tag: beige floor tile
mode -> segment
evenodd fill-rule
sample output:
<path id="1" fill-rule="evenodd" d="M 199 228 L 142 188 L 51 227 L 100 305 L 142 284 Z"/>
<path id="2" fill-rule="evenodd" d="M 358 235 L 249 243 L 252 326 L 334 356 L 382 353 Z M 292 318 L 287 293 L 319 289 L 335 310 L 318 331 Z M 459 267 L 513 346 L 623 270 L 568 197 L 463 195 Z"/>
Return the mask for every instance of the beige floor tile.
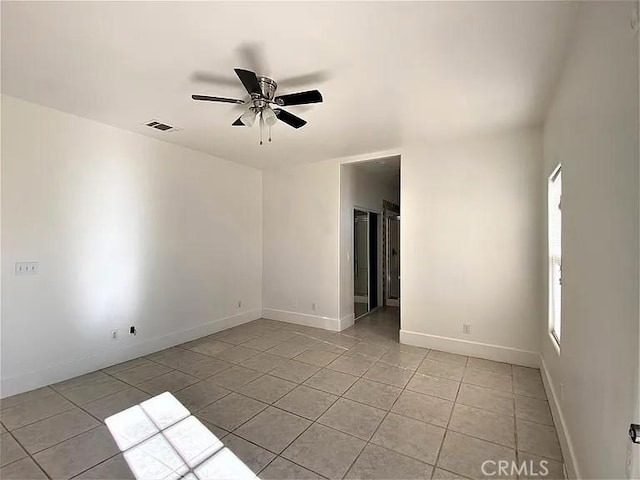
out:
<path id="1" fill-rule="evenodd" d="M 61 392 L 72 389 L 84 386 L 84 385 L 92 383 L 99 380 L 103 380 L 111 378 L 110 376 L 103 372 L 98 370 L 60 382 L 55 384 L 51 385 L 51 388 L 59 392 Z"/>
<path id="2" fill-rule="evenodd" d="M 136 358 L 132 360 L 121 363 L 102 369 L 103 372 L 111 375 L 145 364 L 150 361 L 143 357 L 140 358 Z"/>
<path id="3" fill-rule="evenodd" d="M 491 475 L 485 475 L 482 471 L 482 466 L 485 461 L 490 460 L 496 463 L 500 461 L 515 462 L 516 458 L 515 450 L 496 444 L 457 433 L 448 431 L 439 456 L 437 466 L 465 477 L 477 479 L 490 478 L 517 478 L 513 476 L 506 476 L 496 475 L 491 465 L 485 465 L 485 471 Z"/>
<path id="4" fill-rule="evenodd" d="M 473 357 L 469 357 L 467 367 L 479 370 L 485 370 L 505 375 L 512 375 L 512 369 L 510 364 L 506 363 Z"/>
<path id="5" fill-rule="evenodd" d="M 467 478 L 455 473 L 444 470 L 440 468 L 435 468 L 433 474 L 432 480 L 464 480 Z"/>
<path id="6" fill-rule="evenodd" d="M 388 449 L 372 444 L 368 444 L 348 472 L 345 478 L 349 480 L 407 480 L 430 479 L 432 472 L 432 466 Z"/>
<path id="7" fill-rule="evenodd" d="M 255 370 L 265 373 L 269 373 L 270 372 L 287 361 L 285 358 L 270 354 L 266 353 L 261 353 L 242 362 L 241 361 L 240 366 L 241 366 Z"/>
<path id="8" fill-rule="evenodd" d="M 394 413 L 446 428 L 454 405 L 452 402 L 435 397 L 405 390 L 399 397 L 391 410 Z"/>
<path id="9" fill-rule="evenodd" d="M 365 445 L 364 441 L 316 423 L 309 428 L 299 437 L 283 452 L 282 456 L 304 467 L 331 479 L 342 478 Z"/>
<path id="10" fill-rule="evenodd" d="M 41 396 L 31 401 L 20 403 L 12 407 L 4 409 L 0 412 L 0 418 L 4 426 L 10 431 L 44 419 L 62 412 L 70 410 L 75 407 L 72 403 L 57 393 L 52 393 L 54 394 Z"/>
<path id="11" fill-rule="evenodd" d="M 514 393 L 523 396 L 528 396 L 546 400 L 547 398 L 542 381 L 539 374 L 536 375 L 532 373 L 527 376 L 514 376 Z"/>
<path id="12" fill-rule="evenodd" d="M 135 476 L 131 470 L 126 460 L 122 454 L 119 454 L 74 477 L 74 480 L 136 480 Z"/>
<path id="13" fill-rule="evenodd" d="M 250 333 L 239 331 L 231 331 L 227 330 L 229 331 L 220 332 L 220 336 L 219 340 L 235 345 L 239 345 L 243 343 L 247 342 L 257 337 L 257 335 Z"/>
<path id="14" fill-rule="evenodd" d="M 49 387 L 44 387 L 38 389 L 4 398 L 0 400 L 0 410 L 4 410 L 8 408 L 14 407 L 21 404 L 39 400 L 44 397 L 56 395 L 56 392 Z"/>
<path id="15" fill-rule="evenodd" d="M 265 480 L 323 480 L 323 477 L 292 462 L 282 457 L 277 457 L 263 470 L 259 474 L 260 479 Z"/>
<path id="16" fill-rule="evenodd" d="M 270 349 L 283 342 L 277 338 L 269 337 L 259 337 L 251 340 L 247 342 L 242 344 L 243 347 L 250 348 L 261 351 L 265 351 Z"/>
<path id="17" fill-rule="evenodd" d="M 189 386 L 172 394 L 188 409 L 193 413 L 228 395 L 231 391 L 210 380 L 204 380 L 200 382 Z"/>
<path id="18" fill-rule="evenodd" d="M 379 359 L 386 363 L 406 369 L 412 370 L 416 370 L 424 358 L 424 355 L 415 355 L 408 352 L 404 352 L 396 349 L 390 349 Z"/>
<path id="19" fill-rule="evenodd" d="M 197 378 L 178 371 L 172 371 L 139 384 L 138 388 L 154 396 L 166 392 L 174 392 L 200 381 Z"/>
<path id="20" fill-rule="evenodd" d="M 444 352 L 436 350 L 432 350 L 427 353 L 426 358 L 443 363 L 450 363 L 462 365 L 467 365 L 468 357 L 461 355 Z"/>
<path id="21" fill-rule="evenodd" d="M 78 405 L 83 405 L 117 392 L 129 388 L 129 385 L 113 377 L 107 376 L 107 377 L 89 381 L 75 387 L 63 390 L 60 393 L 72 402 Z"/>
<path id="22" fill-rule="evenodd" d="M 166 366 L 175 369 L 206 359 L 206 356 L 196 352 L 177 347 L 172 347 L 172 348 L 147 356 L 149 359 Z"/>
<path id="23" fill-rule="evenodd" d="M 42 467 L 47 474 L 53 478 L 70 478 L 98 464 L 119 452 L 112 436 L 106 426 L 102 426 L 77 436 L 41 452 L 34 456 L 35 461 Z"/>
<path id="24" fill-rule="evenodd" d="M 344 398 L 339 398 L 317 421 L 317 422 L 364 440 L 369 440 L 382 421 L 386 414 L 384 410 L 379 409 L 350 400 Z"/>
<path id="25" fill-rule="evenodd" d="M 31 458 L 24 458 L 0 468 L 0 478 L 7 480 L 47 480 L 47 476 L 37 465 Z"/>
<path id="26" fill-rule="evenodd" d="M 365 340 L 360 342 L 351 348 L 349 350 L 348 354 L 360 354 L 377 359 L 384 355 L 388 351 L 390 347 L 387 345 L 369 342 Z"/>
<path id="27" fill-rule="evenodd" d="M 342 395 L 357 381 L 358 377 L 343 373 L 330 370 L 325 368 L 321 370 L 303 383 L 305 385 L 330 393 L 337 395 Z"/>
<path id="28" fill-rule="evenodd" d="M 171 371 L 171 369 L 163 365 L 153 362 L 151 362 L 114 374 L 115 377 L 131 385 L 137 385 L 152 378 L 153 378 Z"/>
<path id="29" fill-rule="evenodd" d="M 390 409 L 402 391 L 400 388 L 366 379 L 361 378 L 353 385 L 350 388 L 343 396 L 352 400 L 386 410 Z"/>
<path id="30" fill-rule="evenodd" d="M 454 431 L 485 440 L 497 443 L 511 448 L 515 448 L 515 434 L 514 421 L 513 417 L 500 415 L 489 411 L 475 408 L 460 404 L 455 405 L 448 428 Z"/>
<path id="31" fill-rule="evenodd" d="M 234 366 L 219 373 L 209 378 L 209 380 L 231 390 L 235 390 L 263 375 L 261 372 L 238 366 Z"/>
<path id="32" fill-rule="evenodd" d="M 516 395 L 515 398 L 515 413 L 516 417 L 526 420 L 547 425 L 553 426 L 553 421 L 550 409 L 547 401 L 531 397 L 520 396 Z"/>
<path id="33" fill-rule="evenodd" d="M 272 375 L 300 384 L 320 370 L 320 367 L 301 362 L 294 360 L 285 360 L 282 364 L 269 372 Z"/>
<path id="34" fill-rule="evenodd" d="M 389 413 L 376 432 L 370 442 L 430 464 L 435 464 L 436 460 L 444 435 L 445 430 L 439 427 L 395 414 Z"/>
<path id="35" fill-rule="evenodd" d="M 189 350 L 205 355 L 212 356 L 233 347 L 233 345 L 231 344 L 215 340 L 216 339 L 207 338 L 207 339 L 195 345 L 190 346 Z"/>
<path id="36" fill-rule="evenodd" d="M 519 467 L 527 469 L 518 477 L 522 480 L 538 480 L 542 479 L 549 480 L 565 480 L 563 465 L 562 463 L 523 452 L 517 452 Z"/>
<path id="37" fill-rule="evenodd" d="M 326 366 L 339 357 L 339 353 L 334 353 L 321 348 L 311 348 L 294 357 L 295 360 L 317 366 L 322 367 Z"/>
<path id="38" fill-rule="evenodd" d="M 467 367 L 463 377 L 463 382 L 510 393 L 513 393 L 512 376 L 493 372 L 485 370 L 478 370 Z"/>
<path id="39" fill-rule="evenodd" d="M 199 411 L 198 415 L 208 421 L 228 431 L 232 431 L 239 426 L 266 408 L 268 405 L 264 403 L 236 393 L 232 393 Z"/>
<path id="40" fill-rule="evenodd" d="M 108 417 L 140 403 L 150 398 L 149 394 L 134 387 L 129 388 L 91 402 L 81 407 L 103 422 Z"/>
<path id="41" fill-rule="evenodd" d="M 0 467 L 3 467 L 9 464 L 27 456 L 25 451 L 11 435 L 10 433 L 5 433 L 0 436 Z"/>
<path id="42" fill-rule="evenodd" d="M 364 374 L 364 378 L 372 380 L 402 388 L 405 387 L 413 375 L 413 371 L 398 367 L 382 362 L 377 362 Z"/>
<path id="43" fill-rule="evenodd" d="M 269 375 L 264 375 L 256 379 L 240 388 L 238 392 L 255 399 L 268 403 L 273 403 L 292 390 L 298 385 L 295 383 Z"/>
<path id="44" fill-rule="evenodd" d="M 244 424 L 233 433 L 249 441 L 275 453 L 280 453 L 296 438 L 311 425 L 310 421 L 298 416 L 277 408 L 269 407 Z"/>
<path id="45" fill-rule="evenodd" d="M 426 358 L 420 365 L 417 370 L 417 373 L 450 379 L 456 381 L 461 381 L 464 373 L 465 367 L 464 365 L 455 363 L 446 363 L 433 360 Z"/>
<path id="46" fill-rule="evenodd" d="M 374 364 L 375 360 L 372 358 L 361 356 L 352 356 L 342 355 L 329 364 L 326 368 L 336 371 L 356 376 L 361 376 Z"/>
<path id="47" fill-rule="evenodd" d="M 429 376 L 416 373 L 409 382 L 405 389 L 433 396 L 447 400 L 455 401 L 460 384 L 461 383 L 438 377 Z"/>
<path id="48" fill-rule="evenodd" d="M 500 414 L 510 416 L 514 416 L 514 396 L 510 393 L 493 390 L 485 387 L 462 383 L 456 401 L 458 403 L 490 411 Z"/>
<path id="49" fill-rule="evenodd" d="M 200 379 L 204 379 L 208 378 L 233 366 L 234 365 L 219 359 L 209 357 L 205 359 L 185 366 L 179 367 L 179 371 Z"/>
<path id="50" fill-rule="evenodd" d="M 243 346 L 239 345 L 215 354 L 215 357 L 230 363 L 238 364 L 246 360 L 259 354 L 261 351 L 245 347 Z"/>
<path id="51" fill-rule="evenodd" d="M 6 428 L 0 423 L 0 434 L 7 432 Z"/>
<path id="52" fill-rule="evenodd" d="M 310 347 L 297 343 L 289 342 L 283 342 L 267 350 L 267 353 L 287 358 L 292 358 L 300 354 Z"/>
<path id="53" fill-rule="evenodd" d="M 518 442 L 518 450 L 558 461 L 562 461 L 563 457 L 557 435 L 554 427 L 550 426 L 542 425 L 517 418 L 516 423 Z"/>
<path id="54" fill-rule="evenodd" d="M 23 447 L 31 454 L 41 451 L 74 436 L 99 426 L 100 422 L 80 409 L 76 408 L 13 431 L 13 434 Z"/>
<path id="55" fill-rule="evenodd" d="M 423 358 L 427 355 L 430 350 L 424 348 L 408 345 L 398 343 L 394 343 L 391 347 L 389 351 L 398 351 L 407 353 L 411 354 L 415 356 L 419 356 Z"/>
<path id="56" fill-rule="evenodd" d="M 256 474 L 262 470 L 269 462 L 277 456 L 275 454 L 259 446 L 249 442 L 233 434 L 229 434 L 224 439 L 225 446 L 228 448 Z"/>
<path id="57" fill-rule="evenodd" d="M 296 414 L 303 417 L 311 420 L 315 420 L 321 416 L 338 398 L 337 396 L 305 386 L 299 386 L 293 390 L 275 403 L 274 406 Z"/>

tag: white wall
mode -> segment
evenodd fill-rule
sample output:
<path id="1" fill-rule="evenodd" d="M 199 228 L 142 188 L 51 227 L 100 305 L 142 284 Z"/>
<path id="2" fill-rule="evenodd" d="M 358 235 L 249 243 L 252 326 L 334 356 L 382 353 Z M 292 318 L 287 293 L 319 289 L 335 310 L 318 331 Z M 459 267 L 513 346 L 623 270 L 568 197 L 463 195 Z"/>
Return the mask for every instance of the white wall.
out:
<path id="1" fill-rule="evenodd" d="M 401 180 L 401 272 L 401 341 L 413 344 L 516 363 L 537 365 L 539 348 L 539 321 L 541 317 L 540 258 L 541 183 L 541 136 L 539 131 L 526 129 L 452 143 L 410 145 L 403 150 Z M 470 324 L 471 334 L 463 334 L 463 323 Z"/>
<path id="2" fill-rule="evenodd" d="M 559 355 L 548 333 L 547 315 L 542 320 L 542 355 L 556 404 L 556 424 L 561 430 L 570 473 L 581 478 L 626 478 L 625 469 L 628 424 L 634 419 L 634 388 L 638 381 L 638 230 L 639 226 L 638 165 L 638 43 L 629 26 L 634 2 L 580 2 L 574 43 L 544 127 L 544 173 L 541 181 L 545 184 L 552 169 L 561 161 L 563 174 L 563 268 L 562 341 Z"/>
<path id="3" fill-rule="evenodd" d="M 357 166 L 358 161 L 340 165 L 340 317 L 343 328 L 353 322 L 354 307 L 353 258 L 353 209 L 357 207 L 382 213 L 384 200 L 400 204 L 400 185 L 387 181 L 382 177 L 364 171 Z M 378 220 L 378 275 L 382 277 L 382 214 Z M 382 306 L 382 282 L 378 284 L 378 304 Z"/>
<path id="4" fill-rule="evenodd" d="M 338 316 L 339 312 L 338 302 L 339 294 L 338 258 L 339 166 L 334 160 L 263 172 L 264 241 L 263 252 L 263 309 L 265 317 L 335 330 L 339 328 Z"/>
<path id="5" fill-rule="evenodd" d="M 261 309 L 262 215 L 261 171 L 12 98 L 2 96 L 2 396 L 6 396 L 92 370 L 205 334 L 232 324 L 259 318 Z M 14 263 L 20 261 L 38 261 L 40 273 L 32 276 L 15 276 Z M 133 324 L 139 329 L 136 337 L 128 335 L 128 327 Z M 120 339 L 110 340 L 111 329 L 119 329 Z"/>

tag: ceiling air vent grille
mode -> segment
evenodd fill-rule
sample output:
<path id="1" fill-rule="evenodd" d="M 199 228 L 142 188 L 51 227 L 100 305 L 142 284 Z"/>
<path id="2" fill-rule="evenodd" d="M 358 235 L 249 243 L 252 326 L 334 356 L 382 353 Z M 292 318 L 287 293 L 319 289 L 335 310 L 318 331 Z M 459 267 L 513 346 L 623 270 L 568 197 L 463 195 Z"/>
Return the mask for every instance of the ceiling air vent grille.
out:
<path id="1" fill-rule="evenodd" d="M 146 123 L 145 122 L 145 126 L 158 130 L 165 132 L 178 130 L 178 129 L 170 125 L 165 124 L 156 120 L 152 120 Z"/>

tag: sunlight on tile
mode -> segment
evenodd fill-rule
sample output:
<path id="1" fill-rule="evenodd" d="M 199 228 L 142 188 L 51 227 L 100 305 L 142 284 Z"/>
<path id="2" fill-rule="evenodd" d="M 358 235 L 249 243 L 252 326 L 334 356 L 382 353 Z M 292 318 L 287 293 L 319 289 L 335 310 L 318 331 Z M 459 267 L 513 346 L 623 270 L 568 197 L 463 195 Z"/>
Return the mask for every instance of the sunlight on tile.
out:
<path id="1" fill-rule="evenodd" d="M 161 479 L 166 480 L 182 479 L 187 480 L 234 480 L 257 479 L 256 475 L 237 457 L 206 427 L 196 418 L 168 391 L 142 403 L 111 416 L 105 422 L 114 438 L 135 478 L 139 480 Z"/>

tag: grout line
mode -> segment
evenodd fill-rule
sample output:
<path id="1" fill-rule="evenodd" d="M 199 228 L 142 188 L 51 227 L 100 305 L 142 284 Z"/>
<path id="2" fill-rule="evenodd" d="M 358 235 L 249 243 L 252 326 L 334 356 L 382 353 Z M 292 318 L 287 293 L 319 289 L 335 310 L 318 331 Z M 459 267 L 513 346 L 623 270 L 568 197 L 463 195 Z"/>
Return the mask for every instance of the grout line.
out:
<path id="1" fill-rule="evenodd" d="M 35 464 L 45 475 L 49 479 L 53 479 L 44 468 L 36 461 L 34 457 L 22 444 L 13 434 L 13 433 L 8 430 L 6 432 L 23 450 L 28 457 L 23 457 L 2 467 L 2 468 L 6 468 L 6 467 L 26 458 L 30 458 Z"/>

